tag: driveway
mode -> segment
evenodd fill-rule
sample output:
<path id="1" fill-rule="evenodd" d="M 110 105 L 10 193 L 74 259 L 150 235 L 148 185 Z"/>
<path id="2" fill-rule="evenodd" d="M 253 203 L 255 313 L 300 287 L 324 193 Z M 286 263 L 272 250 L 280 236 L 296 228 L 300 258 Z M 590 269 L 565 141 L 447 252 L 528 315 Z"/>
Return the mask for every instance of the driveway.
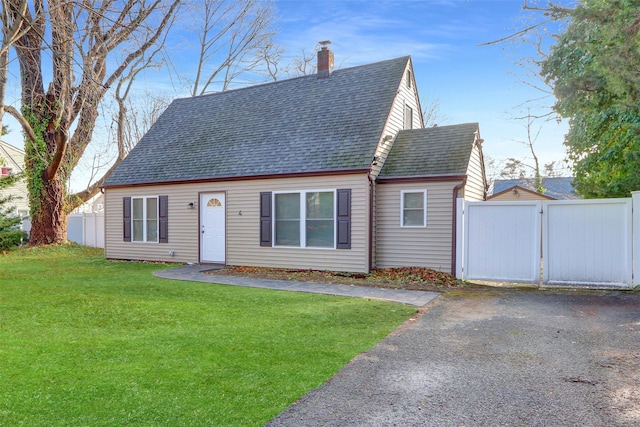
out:
<path id="1" fill-rule="evenodd" d="M 436 299 L 423 307 L 417 315 L 373 348 L 355 358 L 332 379 L 321 387 L 312 391 L 271 421 L 268 426 L 602 426 L 640 426 L 640 293 L 492 290 Z"/>

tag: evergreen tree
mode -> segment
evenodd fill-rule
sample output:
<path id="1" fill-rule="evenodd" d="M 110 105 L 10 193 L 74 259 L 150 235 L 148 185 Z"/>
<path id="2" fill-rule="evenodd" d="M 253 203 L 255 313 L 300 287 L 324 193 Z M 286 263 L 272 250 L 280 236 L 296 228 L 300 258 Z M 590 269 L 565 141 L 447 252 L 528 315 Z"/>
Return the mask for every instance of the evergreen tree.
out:
<path id="1" fill-rule="evenodd" d="M 20 245 L 23 233 L 20 228 L 21 219 L 16 215 L 15 208 L 9 204 L 15 198 L 12 196 L 0 196 L 0 251 L 7 250 Z M 11 175 L 9 176 L 0 178 L 0 190 L 6 189 L 23 177 L 16 175 Z"/>
<path id="2" fill-rule="evenodd" d="M 549 56 L 542 61 L 542 74 L 553 88 L 557 101 L 554 109 L 562 116 L 569 119 L 570 129 L 565 139 L 569 158 L 572 162 L 575 173 L 574 185 L 578 193 L 585 197 L 629 197 L 631 191 L 640 190 L 640 79 L 640 2 L 633 0 L 583 0 L 573 10 L 551 4 L 546 11 L 554 18 L 570 18 L 570 24 L 563 33 L 558 36 Z"/>

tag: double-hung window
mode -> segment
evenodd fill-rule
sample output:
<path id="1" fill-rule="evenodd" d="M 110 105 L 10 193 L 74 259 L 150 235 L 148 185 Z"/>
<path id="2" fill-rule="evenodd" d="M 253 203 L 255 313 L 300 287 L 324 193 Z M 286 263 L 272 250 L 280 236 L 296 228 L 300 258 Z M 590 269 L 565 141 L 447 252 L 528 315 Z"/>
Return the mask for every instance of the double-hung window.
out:
<path id="1" fill-rule="evenodd" d="M 426 227 L 426 223 L 427 217 L 426 213 L 427 199 L 426 190 L 403 190 L 401 193 L 401 227 Z"/>
<path id="2" fill-rule="evenodd" d="M 135 242 L 158 242 L 158 197 L 132 197 L 132 211 L 131 215 L 132 225 L 132 240 Z"/>
<path id="3" fill-rule="evenodd" d="M 274 193 L 274 215 L 275 221 L 274 236 L 275 246 L 311 247 L 326 248 L 335 248 L 336 199 L 334 190 L 326 191 L 306 191 L 282 193 Z"/>

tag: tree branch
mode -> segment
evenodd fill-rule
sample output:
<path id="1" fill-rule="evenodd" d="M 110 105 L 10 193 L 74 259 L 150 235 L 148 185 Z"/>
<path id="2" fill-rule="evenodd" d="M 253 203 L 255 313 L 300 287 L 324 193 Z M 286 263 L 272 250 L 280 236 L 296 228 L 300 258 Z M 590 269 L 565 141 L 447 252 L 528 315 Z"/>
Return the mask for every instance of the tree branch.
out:
<path id="1" fill-rule="evenodd" d="M 34 130 L 28 122 L 22 115 L 19 111 L 12 106 L 6 104 L 5 111 L 15 118 L 20 124 L 23 130 L 26 134 L 28 138 L 34 141 L 37 139 Z"/>
<path id="2" fill-rule="evenodd" d="M 114 163 L 110 168 L 101 178 L 92 184 L 82 191 L 79 192 L 72 195 L 68 196 L 68 201 L 70 205 L 70 209 L 72 210 L 79 206 L 90 199 L 98 193 L 106 180 L 113 171 L 119 166 L 123 159 L 117 159 Z"/>

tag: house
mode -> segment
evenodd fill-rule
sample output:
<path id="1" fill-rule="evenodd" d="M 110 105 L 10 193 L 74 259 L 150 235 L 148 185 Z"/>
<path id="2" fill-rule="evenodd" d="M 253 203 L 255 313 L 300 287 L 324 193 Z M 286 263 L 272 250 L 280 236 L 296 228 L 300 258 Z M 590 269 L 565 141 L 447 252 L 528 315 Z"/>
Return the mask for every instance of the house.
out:
<path id="1" fill-rule="evenodd" d="M 493 193 L 487 200 L 496 201 L 540 200 L 556 200 L 579 199 L 572 185 L 573 177 L 542 177 L 542 185 L 545 190 L 543 194 L 537 192 L 537 185 L 534 178 L 523 178 L 515 179 L 495 180 L 493 184 Z"/>
<path id="2" fill-rule="evenodd" d="M 25 164 L 24 160 L 25 154 L 22 150 L 17 148 L 10 144 L 0 141 L 0 176 L 7 176 L 24 172 Z M 26 180 L 23 179 L 7 189 L 0 190 L 0 197 L 14 196 L 11 206 L 15 208 L 16 214 L 23 218 L 27 218 L 29 214 L 28 193 Z"/>
<path id="3" fill-rule="evenodd" d="M 212 94 L 175 100 L 105 182 L 105 254 L 108 259 L 147 260 L 362 272 L 378 267 L 423 266 L 449 272 L 455 269 L 455 199 L 484 200 L 486 185 L 478 123 L 424 128 L 410 56 L 333 71 L 333 54 L 325 45 L 318 53 L 318 74 Z"/>
<path id="4" fill-rule="evenodd" d="M 99 193 L 92 197 L 84 203 L 73 210 L 71 214 L 81 213 L 79 214 L 88 213 L 98 213 L 104 211 L 104 194 Z"/>

